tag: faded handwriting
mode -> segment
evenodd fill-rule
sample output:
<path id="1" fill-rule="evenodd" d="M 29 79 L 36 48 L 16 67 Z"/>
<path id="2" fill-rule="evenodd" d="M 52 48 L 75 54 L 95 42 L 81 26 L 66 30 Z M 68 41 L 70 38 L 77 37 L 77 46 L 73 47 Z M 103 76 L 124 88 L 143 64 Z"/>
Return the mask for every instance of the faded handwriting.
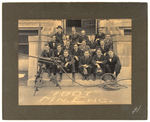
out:
<path id="1" fill-rule="evenodd" d="M 82 104 L 87 103 L 85 104 L 91 103 L 95 103 L 108 104 L 112 103 L 112 101 L 107 99 L 103 99 L 105 98 L 102 99 L 100 98 L 92 95 L 92 94 L 97 92 L 91 91 L 93 92 L 89 91 L 87 92 L 79 91 L 68 91 L 58 92 L 54 91 L 56 92 L 52 92 L 51 91 L 50 96 L 45 96 L 43 97 L 39 100 L 40 104 L 45 104 L 49 103 L 56 104 L 54 103 L 67 104 L 77 104 L 84 103 Z"/>
<path id="2" fill-rule="evenodd" d="M 132 114 L 138 113 L 141 107 L 141 104 L 140 106 L 136 107 L 132 110 Z"/>

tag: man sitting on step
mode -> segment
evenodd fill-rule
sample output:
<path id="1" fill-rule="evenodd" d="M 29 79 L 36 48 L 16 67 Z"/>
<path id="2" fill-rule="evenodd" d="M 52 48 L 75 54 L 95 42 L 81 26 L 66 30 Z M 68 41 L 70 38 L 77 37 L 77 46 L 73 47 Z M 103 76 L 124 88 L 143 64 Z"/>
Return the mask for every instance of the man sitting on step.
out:
<path id="1" fill-rule="evenodd" d="M 82 73 L 83 80 L 89 80 L 89 77 L 91 73 L 91 70 L 92 66 L 91 68 L 92 62 L 92 57 L 90 55 L 89 51 L 85 51 L 84 54 L 83 58 L 82 56 L 80 60 L 80 66 L 79 64 L 80 70 L 81 75 Z"/>
<path id="2" fill-rule="evenodd" d="M 60 58 L 63 54 L 63 50 L 61 45 L 59 45 L 61 44 L 57 45 L 57 48 L 54 52 L 54 57 L 56 58 Z M 60 75 L 60 82 L 62 78 L 62 73 L 60 72 L 62 72 L 60 67 L 56 64 L 54 64 L 53 67 L 53 72 L 55 76 L 57 76 L 56 73 L 59 73 Z"/>
<path id="3" fill-rule="evenodd" d="M 116 55 L 114 53 L 111 49 L 108 53 L 108 55 L 106 57 L 106 62 L 107 60 L 106 65 L 106 73 L 112 73 L 117 77 L 120 72 L 121 68 L 121 65 L 119 57 Z"/>
<path id="4" fill-rule="evenodd" d="M 68 73 L 72 73 L 72 79 L 74 82 L 75 77 L 74 79 L 74 73 L 72 69 L 73 69 L 73 62 L 72 58 L 69 54 L 68 50 L 64 50 L 64 55 L 61 56 L 61 63 L 62 61 L 61 65 L 67 74 Z M 59 73 L 61 73 L 65 72 L 61 69 L 62 72 Z"/>
<path id="5" fill-rule="evenodd" d="M 105 64 L 106 62 L 105 57 L 102 53 L 100 49 L 97 49 L 96 54 L 93 58 L 93 62 L 92 60 L 93 66 L 92 70 L 93 72 L 93 76 L 94 76 L 93 80 L 96 80 L 96 76 L 100 76 L 105 73 Z"/>

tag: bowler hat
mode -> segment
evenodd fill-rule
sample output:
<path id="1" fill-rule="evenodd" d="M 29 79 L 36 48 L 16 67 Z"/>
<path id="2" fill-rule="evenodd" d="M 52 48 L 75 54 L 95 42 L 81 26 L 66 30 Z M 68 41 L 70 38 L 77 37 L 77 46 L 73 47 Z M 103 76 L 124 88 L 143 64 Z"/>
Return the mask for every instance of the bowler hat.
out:
<path id="1" fill-rule="evenodd" d="M 61 26 L 58 26 L 57 29 L 59 28 L 63 29 L 62 28 Z"/>

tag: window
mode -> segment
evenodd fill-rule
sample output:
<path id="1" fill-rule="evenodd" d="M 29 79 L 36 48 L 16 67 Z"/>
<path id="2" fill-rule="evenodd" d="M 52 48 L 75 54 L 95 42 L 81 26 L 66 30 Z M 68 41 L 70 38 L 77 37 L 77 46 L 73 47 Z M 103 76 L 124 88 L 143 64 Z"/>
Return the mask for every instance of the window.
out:
<path id="1" fill-rule="evenodd" d="M 81 20 L 67 20 L 66 22 L 66 26 L 69 27 L 75 26 L 76 27 L 81 27 Z"/>
<path id="2" fill-rule="evenodd" d="M 131 29 L 124 29 L 124 35 L 131 35 Z"/>
<path id="3" fill-rule="evenodd" d="M 28 40 L 28 35 L 19 35 L 19 44 L 18 49 L 19 53 L 23 54 L 27 54 L 28 56 L 29 51 L 28 47 L 29 49 Z"/>

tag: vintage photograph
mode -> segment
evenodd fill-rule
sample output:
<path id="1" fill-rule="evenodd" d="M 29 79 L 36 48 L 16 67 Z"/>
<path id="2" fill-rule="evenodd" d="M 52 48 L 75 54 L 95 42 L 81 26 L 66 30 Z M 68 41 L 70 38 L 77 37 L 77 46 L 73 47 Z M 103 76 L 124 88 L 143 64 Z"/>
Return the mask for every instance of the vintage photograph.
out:
<path id="1" fill-rule="evenodd" d="M 105 105 L 132 104 L 132 41 L 132 19 L 105 19 L 101 18 L 95 19 L 84 19 L 60 19 L 59 20 L 53 19 L 23 19 L 18 20 L 18 104 L 21 105 Z"/>

